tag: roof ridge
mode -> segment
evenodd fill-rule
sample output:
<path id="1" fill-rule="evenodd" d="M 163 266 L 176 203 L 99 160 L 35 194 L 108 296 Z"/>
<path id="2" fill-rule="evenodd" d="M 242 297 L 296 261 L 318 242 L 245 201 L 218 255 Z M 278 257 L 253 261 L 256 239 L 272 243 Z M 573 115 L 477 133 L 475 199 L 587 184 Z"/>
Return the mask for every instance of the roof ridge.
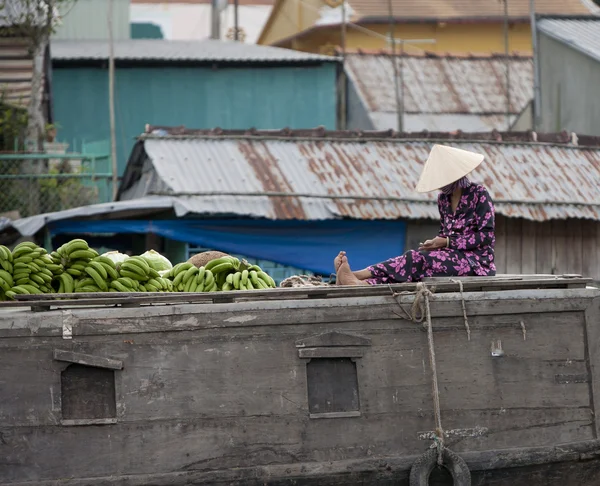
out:
<path id="1" fill-rule="evenodd" d="M 508 132 L 502 132 L 495 130 L 488 132 L 464 132 L 459 130 L 452 132 L 435 132 L 425 131 L 408 133 L 391 130 L 380 131 L 356 130 L 327 130 L 322 126 L 311 129 L 295 129 L 285 128 L 277 130 L 259 130 L 255 128 L 251 128 L 244 130 L 225 130 L 219 127 L 212 129 L 190 129 L 183 126 L 176 127 L 147 125 L 144 132 L 139 138 L 196 138 L 200 139 L 209 138 L 229 138 L 262 139 L 266 138 L 291 140 L 308 139 L 316 139 L 334 141 L 363 141 L 367 140 L 412 141 L 440 141 L 445 140 L 459 142 L 478 142 L 524 144 L 551 144 L 578 147 L 600 147 L 600 136 L 581 135 L 564 130 L 560 132 L 550 133 L 539 133 L 534 131 Z"/>
<path id="2" fill-rule="evenodd" d="M 346 49 L 345 54 L 350 55 L 381 56 L 391 56 L 411 58 L 433 58 L 456 59 L 475 60 L 504 59 L 507 57 L 517 59 L 533 59 L 532 54 L 521 51 L 512 51 L 507 55 L 501 52 L 482 53 L 462 52 L 444 52 L 424 51 L 416 53 L 395 53 L 388 49 L 375 49 L 357 48 L 355 49 Z M 340 47 L 336 47 L 336 53 L 341 55 L 343 51 Z"/>

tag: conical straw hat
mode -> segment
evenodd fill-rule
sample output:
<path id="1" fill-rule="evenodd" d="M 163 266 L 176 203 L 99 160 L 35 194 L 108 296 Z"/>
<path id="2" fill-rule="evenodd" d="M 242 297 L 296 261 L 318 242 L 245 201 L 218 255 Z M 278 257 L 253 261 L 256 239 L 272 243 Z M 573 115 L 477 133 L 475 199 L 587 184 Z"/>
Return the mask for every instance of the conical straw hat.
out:
<path id="1" fill-rule="evenodd" d="M 452 183 L 460 179 L 468 174 L 480 165 L 484 158 L 483 155 L 476 153 L 443 145 L 435 144 L 432 149 L 423 169 L 420 179 L 416 187 L 416 191 L 422 193 L 434 191 Z"/>

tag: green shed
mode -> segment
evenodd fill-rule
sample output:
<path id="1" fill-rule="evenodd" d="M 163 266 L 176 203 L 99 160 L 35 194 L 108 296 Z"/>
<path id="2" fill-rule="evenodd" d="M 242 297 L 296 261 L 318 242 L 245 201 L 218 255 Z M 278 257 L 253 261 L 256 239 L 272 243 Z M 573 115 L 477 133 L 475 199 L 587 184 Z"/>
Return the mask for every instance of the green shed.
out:
<path id="1" fill-rule="evenodd" d="M 115 67 L 115 109 L 118 170 L 122 174 L 136 137 L 143 132 L 146 124 L 174 126 L 184 125 L 202 128 L 245 129 L 252 126 L 258 129 L 309 128 L 320 126 L 335 130 L 337 117 L 337 94 L 336 85 L 340 66 L 338 58 L 277 48 L 214 40 L 194 41 L 171 41 L 159 39 L 118 40 L 114 43 Z M 109 46 L 107 41 L 52 41 L 51 49 L 53 82 L 52 87 L 54 117 L 59 126 L 58 140 L 70 143 L 70 150 L 78 150 L 92 142 L 109 144 L 108 62 Z"/>

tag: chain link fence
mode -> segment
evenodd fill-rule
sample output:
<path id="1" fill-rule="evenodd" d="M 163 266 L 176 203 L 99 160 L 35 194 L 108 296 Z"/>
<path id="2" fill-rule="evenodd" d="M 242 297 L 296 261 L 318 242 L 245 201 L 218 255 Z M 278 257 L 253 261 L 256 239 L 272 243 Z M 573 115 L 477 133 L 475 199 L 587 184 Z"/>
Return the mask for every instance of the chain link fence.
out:
<path id="1" fill-rule="evenodd" d="M 109 155 L 53 154 L 32 154 L 14 153 L 0 154 L 0 213 L 18 212 L 21 218 L 49 212 L 53 212 L 97 203 L 108 202 L 112 199 L 112 173 Z"/>

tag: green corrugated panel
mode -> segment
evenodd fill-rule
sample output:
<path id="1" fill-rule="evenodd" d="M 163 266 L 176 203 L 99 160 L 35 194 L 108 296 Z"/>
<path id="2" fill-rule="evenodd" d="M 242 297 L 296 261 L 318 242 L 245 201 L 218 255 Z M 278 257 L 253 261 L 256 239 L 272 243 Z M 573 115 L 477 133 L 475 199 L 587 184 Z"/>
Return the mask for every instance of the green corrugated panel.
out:
<path id="1" fill-rule="evenodd" d="M 108 12 L 109 0 L 78 0 L 74 2 L 63 2 L 62 24 L 58 26 L 56 33 L 52 37 L 53 39 L 72 40 L 108 39 Z M 130 0 L 113 0 L 113 34 L 115 40 L 130 38 Z"/>
<path id="2" fill-rule="evenodd" d="M 115 82 L 117 151 L 119 174 L 122 174 L 136 136 L 142 133 L 146 124 L 174 126 L 184 125 L 191 128 L 257 129 L 310 128 L 322 125 L 327 129 L 336 129 L 336 66 L 332 63 L 315 67 L 241 68 L 213 69 L 196 67 L 128 68 L 117 69 Z M 109 140 L 108 78 L 107 70 L 98 68 L 57 68 L 53 73 L 54 117 L 61 127 L 57 138 L 71 144 L 71 149 L 80 150 L 82 141 Z"/>

